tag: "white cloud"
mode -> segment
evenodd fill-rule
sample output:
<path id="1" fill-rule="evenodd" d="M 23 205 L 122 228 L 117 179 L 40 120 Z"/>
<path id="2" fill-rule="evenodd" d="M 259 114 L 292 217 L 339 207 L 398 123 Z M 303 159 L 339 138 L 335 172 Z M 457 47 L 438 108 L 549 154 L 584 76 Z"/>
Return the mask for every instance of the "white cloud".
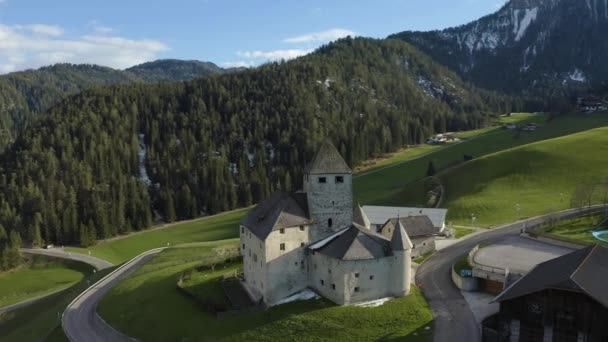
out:
<path id="1" fill-rule="evenodd" d="M 270 60 L 270 61 L 285 60 L 291 59 L 305 55 L 313 51 L 313 49 L 288 49 L 286 50 L 260 51 L 253 51 L 237 52 L 238 55 L 249 59 Z"/>
<path id="2" fill-rule="evenodd" d="M 227 62 L 221 63 L 221 67 L 226 68 L 239 68 L 243 67 L 247 68 L 252 67 L 256 64 L 255 63 L 251 61 L 238 61 L 234 62 Z"/>
<path id="3" fill-rule="evenodd" d="M 97 64 L 121 69 L 152 60 L 156 59 L 158 54 L 169 49 L 164 43 L 155 40 L 143 39 L 137 40 L 120 37 L 101 36 L 98 32 L 80 37 L 64 38 L 64 30 L 60 27 L 40 24 L 17 26 L 0 25 L 0 73 L 4 73 L 43 66 L 56 63 L 84 63 Z"/>
<path id="4" fill-rule="evenodd" d="M 35 34 L 50 36 L 60 36 L 64 34 L 64 30 L 61 27 L 54 25 L 36 24 L 26 25 L 25 27 Z"/>
<path id="5" fill-rule="evenodd" d="M 298 43 L 321 42 L 329 42 L 341 38 L 348 36 L 355 36 L 356 32 L 345 29 L 335 28 L 324 31 L 306 34 L 301 36 L 291 37 L 284 40 L 284 42 L 289 43 Z"/>

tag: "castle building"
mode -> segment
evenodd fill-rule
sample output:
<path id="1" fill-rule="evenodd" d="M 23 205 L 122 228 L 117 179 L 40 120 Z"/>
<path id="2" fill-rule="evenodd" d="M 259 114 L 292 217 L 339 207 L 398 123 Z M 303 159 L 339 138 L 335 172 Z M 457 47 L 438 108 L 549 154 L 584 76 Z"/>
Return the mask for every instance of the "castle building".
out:
<path id="1" fill-rule="evenodd" d="M 404 227 L 400 220 L 396 220 L 389 238 L 370 228 L 370 223 L 360 206 L 353 209 L 352 172 L 331 142 L 327 140 L 322 143 L 310 164 L 304 169 L 303 191 L 292 193 L 276 192 L 253 209 L 241 220 L 240 231 L 241 252 L 243 256 L 245 285 L 254 299 L 272 305 L 289 296 L 305 289 L 309 288 L 340 305 L 347 305 L 381 298 L 405 296 L 410 292 L 412 244 Z"/>

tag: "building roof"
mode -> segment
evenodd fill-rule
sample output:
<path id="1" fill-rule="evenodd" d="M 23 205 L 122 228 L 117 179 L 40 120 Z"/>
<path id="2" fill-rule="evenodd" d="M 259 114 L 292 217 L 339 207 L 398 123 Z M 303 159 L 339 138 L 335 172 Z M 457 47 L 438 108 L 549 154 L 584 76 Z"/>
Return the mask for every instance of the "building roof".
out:
<path id="1" fill-rule="evenodd" d="M 398 217 L 419 216 L 428 216 L 434 227 L 439 228 L 440 232 L 445 227 L 445 220 L 447 213 L 447 209 L 433 208 L 394 207 L 364 205 L 363 210 L 367 215 L 372 225 L 382 225 L 392 218 Z"/>
<path id="2" fill-rule="evenodd" d="M 594 245 L 539 264 L 527 274 L 515 282 L 493 300 L 499 302 L 523 296 L 550 288 L 583 292 L 608 308 L 608 275 L 608 248 L 598 245 Z"/>
<path id="3" fill-rule="evenodd" d="M 432 222 L 428 216 L 407 216 L 409 217 L 392 218 L 386 221 L 386 223 L 381 227 L 382 235 L 389 237 L 393 235 L 384 232 L 388 229 L 391 233 L 397 230 L 395 227 L 398 222 L 403 225 L 407 234 L 411 238 L 426 236 L 431 236 L 438 233 L 438 228 L 435 227 Z"/>
<path id="4" fill-rule="evenodd" d="M 312 250 L 336 259 L 349 261 L 356 260 L 366 260 L 386 257 L 392 254 L 391 243 L 388 239 L 367 229 L 357 224 L 353 224 L 337 233 L 310 246 Z"/>
<path id="5" fill-rule="evenodd" d="M 305 193 L 297 193 L 275 192 L 255 207 L 241 220 L 241 224 L 245 226 L 263 241 L 273 230 L 310 224 L 312 221 L 308 212 L 307 197 Z"/>
<path id="6" fill-rule="evenodd" d="M 359 204 L 358 203 L 353 212 L 353 222 L 360 225 L 361 226 L 365 227 L 366 229 L 370 229 L 371 225 L 369 220 L 367 216 Z"/>
<path id="7" fill-rule="evenodd" d="M 394 251 L 403 251 L 412 249 L 413 245 L 409 238 L 407 233 L 401 221 L 402 220 L 397 220 L 397 224 L 396 228 L 393 233 L 391 240 L 391 246 Z"/>
<path id="8" fill-rule="evenodd" d="M 329 139 L 325 139 L 315 154 L 311 162 L 306 167 L 304 171 L 305 174 L 349 174 L 353 172 L 346 163 L 336 148 Z"/>

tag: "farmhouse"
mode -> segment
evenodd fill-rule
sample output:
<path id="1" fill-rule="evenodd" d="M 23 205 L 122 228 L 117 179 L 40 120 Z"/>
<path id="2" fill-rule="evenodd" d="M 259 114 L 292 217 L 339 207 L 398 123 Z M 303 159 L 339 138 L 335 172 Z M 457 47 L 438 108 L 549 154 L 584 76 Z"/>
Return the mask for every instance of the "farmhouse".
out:
<path id="1" fill-rule="evenodd" d="M 484 322 L 484 341 L 608 341 L 608 291 L 608 276 L 608 248 L 597 245 L 575 251 L 569 254 L 541 263 L 502 292 L 495 300 L 500 303 L 500 312 Z"/>
<path id="2" fill-rule="evenodd" d="M 362 209 L 369 219 L 371 226 L 377 229 L 382 228 L 388 220 L 398 217 L 419 216 L 427 216 L 431 221 L 436 230 L 436 233 L 442 232 L 445 228 L 445 222 L 447 213 L 447 209 L 433 208 L 396 207 L 363 205 Z"/>
<path id="3" fill-rule="evenodd" d="M 340 305 L 345 305 L 388 297 L 406 296 L 410 291 L 412 250 L 413 246 L 401 221 L 396 222 L 390 237 L 377 233 L 360 206 L 353 210 L 352 172 L 331 142 L 326 140 L 320 147 L 312 161 L 304 170 L 303 190 L 295 193 L 278 192 L 272 195 L 249 212 L 243 219 L 240 226 L 241 253 L 244 261 L 244 285 L 256 301 L 272 305 L 289 296 L 305 289 L 309 288 Z"/>
<path id="4" fill-rule="evenodd" d="M 401 223 L 409 237 L 412 243 L 412 257 L 416 258 L 424 254 L 436 251 L 435 250 L 435 235 L 437 234 L 437 230 L 433 225 L 428 216 L 408 216 L 410 217 L 405 217 L 389 219 L 377 232 L 389 239 L 391 239 L 396 230 L 397 222 Z"/>

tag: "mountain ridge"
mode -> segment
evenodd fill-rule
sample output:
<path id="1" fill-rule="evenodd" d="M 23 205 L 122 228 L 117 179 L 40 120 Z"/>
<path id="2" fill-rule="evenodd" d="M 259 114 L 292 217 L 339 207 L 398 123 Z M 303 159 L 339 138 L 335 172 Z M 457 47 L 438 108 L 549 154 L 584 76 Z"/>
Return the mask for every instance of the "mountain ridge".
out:
<path id="1" fill-rule="evenodd" d="M 414 45 L 467 80 L 473 82 L 479 87 L 516 94 L 562 96 L 570 90 L 579 91 L 605 83 L 608 79 L 608 68 L 603 61 L 608 57 L 608 44 L 603 37 L 608 30 L 608 0 L 511 0 L 496 12 L 464 25 L 435 31 L 406 31 L 388 36 L 392 38 L 404 40 Z"/>

